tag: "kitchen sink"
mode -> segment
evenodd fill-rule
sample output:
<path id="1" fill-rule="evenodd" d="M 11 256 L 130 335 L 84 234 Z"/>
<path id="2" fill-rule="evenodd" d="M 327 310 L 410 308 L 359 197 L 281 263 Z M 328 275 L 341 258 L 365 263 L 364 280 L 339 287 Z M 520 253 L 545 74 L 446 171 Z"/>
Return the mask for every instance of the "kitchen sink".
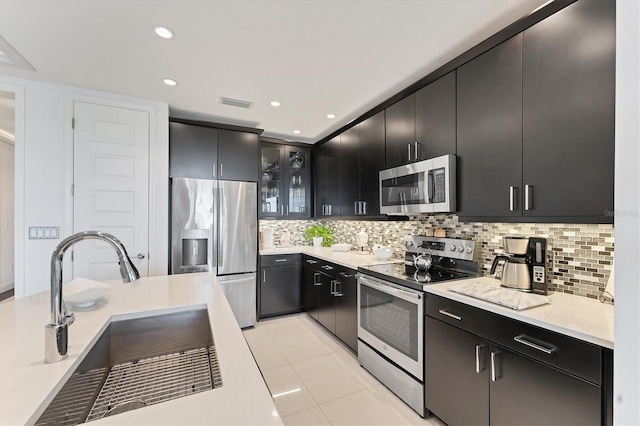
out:
<path id="1" fill-rule="evenodd" d="M 123 319 L 113 319 L 39 418 L 35 425 L 73 425 L 87 422 L 108 416 L 217 388 L 223 385 L 206 307 L 191 310 Z"/>

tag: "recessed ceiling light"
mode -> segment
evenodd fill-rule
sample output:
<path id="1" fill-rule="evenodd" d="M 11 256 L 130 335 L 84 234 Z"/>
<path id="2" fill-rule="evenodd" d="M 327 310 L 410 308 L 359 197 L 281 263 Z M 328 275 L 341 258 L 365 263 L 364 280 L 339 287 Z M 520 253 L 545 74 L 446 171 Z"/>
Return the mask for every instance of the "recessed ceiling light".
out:
<path id="1" fill-rule="evenodd" d="M 162 38 L 166 39 L 170 39 L 174 37 L 174 34 L 172 30 L 166 27 L 162 26 L 158 26 L 156 27 L 155 28 L 155 33 Z"/>
<path id="2" fill-rule="evenodd" d="M 301 132 L 302 131 L 295 129 L 297 130 L 293 130 L 293 133 L 296 134 L 300 134 Z"/>
<path id="3" fill-rule="evenodd" d="M 172 86 L 176 86 L 178 84 L 177 81 L 170 78 L 166 78 L 162 81 L 167 85 Z"/>
<path id="4" fill-rule="evenodd" d="M 334 114 L 327 114 L 327 118 L 332 119 L 336 117 L 336 115 Z"/>
<path id="5" fill-rule="evenodd" d="M 271 101 L 270 104 L 271 106 L 276 107 L 280 106 L 281 105 L 280 102 L 276 101 Z"/>

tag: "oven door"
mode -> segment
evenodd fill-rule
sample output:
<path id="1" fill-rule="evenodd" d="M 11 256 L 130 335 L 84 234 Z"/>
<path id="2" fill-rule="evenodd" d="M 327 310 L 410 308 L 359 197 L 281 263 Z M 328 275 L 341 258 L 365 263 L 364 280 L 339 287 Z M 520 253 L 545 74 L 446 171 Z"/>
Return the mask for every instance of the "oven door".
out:
<path id="1" fill-rule="evenodd" d="M 396 285 L 376 278 L 361 274 L 358 280 L 358 338 L 370 346 L 419 380 L 423 382 L 423 357 L 424 297 L 423 293 Z"/>

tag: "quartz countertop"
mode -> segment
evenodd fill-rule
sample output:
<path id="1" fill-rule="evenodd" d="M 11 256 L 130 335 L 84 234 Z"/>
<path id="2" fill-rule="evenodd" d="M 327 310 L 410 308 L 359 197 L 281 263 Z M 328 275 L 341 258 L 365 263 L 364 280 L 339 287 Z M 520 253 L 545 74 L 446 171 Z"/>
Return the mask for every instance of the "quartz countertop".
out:
<path id="1" fill-rule="evenodd" d="M 80 362 L 84 352 L 113 315 L 135 315 L 149 311 L 160 313 L 165 310 L 178 311 L 194 305 L 207 307 L 223 381 L 222 387 L 98 420 L 91 423 L 129 425 L 144 424 L 283 425 L 272 398 L 214 274 L 208 273 L 190 274 L 144 278 L 132 283 L 110 282 L 111 290 L 91 308 L 69 310 L 75 313 L 76 321 L 69 329 L 69 358 L 53 364 L 44 364 L 44 326 L 50 322 L 49 291 L 25 298 L 0 304 L 0 424 L 7 425 L 34 423 L 66 379 Z"/>
<path id="2" fill-rule="evenodd" d="M 487 283 L 499 287 L 500 281 L 487 277 L 450 281 L 432 285 L 426 287 L 426 292 L 440 296 L 486 310 L 501 315 L 566 335 L 607 348 L 613 349 L 614 331 L 614 308 L 612 304 L 601 303 L 597 300 L 556 292 L 549 296 L 552 303 L 519 311 L 496 304 L 451 291 L 453 287 L 476 281 L 480 283 Z"/>
<path id="3" fill-rule="evenodd" d="M 376 256 L 367 251 L 368 254 L 358 254 L 358 251 L 354 250 L 343 252 L 334 251 L 329 247 L 321 247 L 307 246 L 299 245 L 301 246 L 277 247 L 260 250 L 260 255 L 295 254 L 299 253 L 306 254 L 317 258 L 335 263 L 349 268 L 356 269 L 361 266 L 399 262 L 404 261 L 400 259 L 392 256 L 389 260 L 379 261 Z"/>

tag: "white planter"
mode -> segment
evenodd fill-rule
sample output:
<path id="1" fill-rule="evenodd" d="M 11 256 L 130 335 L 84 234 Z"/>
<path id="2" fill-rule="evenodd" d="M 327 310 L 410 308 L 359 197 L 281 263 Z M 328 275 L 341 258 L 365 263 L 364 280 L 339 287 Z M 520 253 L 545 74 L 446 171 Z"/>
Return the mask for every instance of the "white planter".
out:
<path id="1" fill-rule="evenodd" d="M 313 246 L 316 247 L 321 247 L 321 245 L 323 241 L 323 237 L 313 237 Z"/>

